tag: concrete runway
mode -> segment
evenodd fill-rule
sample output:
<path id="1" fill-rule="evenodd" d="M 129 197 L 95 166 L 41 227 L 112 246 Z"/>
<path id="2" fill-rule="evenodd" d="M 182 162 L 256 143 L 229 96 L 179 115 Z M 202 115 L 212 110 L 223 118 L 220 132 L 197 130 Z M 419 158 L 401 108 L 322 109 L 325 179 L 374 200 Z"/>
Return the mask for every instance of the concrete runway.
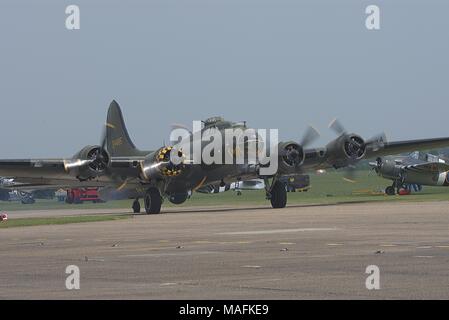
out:
<path id="1" fill-rule="evenodd" d="M 177 212 L 172 208 L 159 215 L 136 215 L 128 220 L 48 226 L 0 229 L 0 299 L 204 299 L 425 299 L 429 298 L 449 299 L 449 202 L 409 203 L 400 202 L 319 206 L 292 206 L 284 209 L 258 208 L 184 208 Z M 69 291 L 65 287 L 65 267 L 73 264 L 81 268 L 80 290 Z M 377 265 L 380 269 L 380 290 L 367 290 L 365 285 L 367 265 Z M 92 210 L 84 214 L 96 213 Z"/>

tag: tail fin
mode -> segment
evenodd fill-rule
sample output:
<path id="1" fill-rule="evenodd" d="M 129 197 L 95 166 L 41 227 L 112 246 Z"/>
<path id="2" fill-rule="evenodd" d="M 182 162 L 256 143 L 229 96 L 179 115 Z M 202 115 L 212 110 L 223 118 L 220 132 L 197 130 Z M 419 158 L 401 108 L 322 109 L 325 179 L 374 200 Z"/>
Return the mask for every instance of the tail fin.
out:
<path id="1" fill-rule="evenodd" d="M 113 100 L 110 105 L 107 116 L 106 129 L 106 141 L 107 149 L 111 156 L 136 156 L 141 155 L 144 153 L 137 149 L 130 138 L 124 122 L 123 116 L 120 107 L 117 102 Z"/>

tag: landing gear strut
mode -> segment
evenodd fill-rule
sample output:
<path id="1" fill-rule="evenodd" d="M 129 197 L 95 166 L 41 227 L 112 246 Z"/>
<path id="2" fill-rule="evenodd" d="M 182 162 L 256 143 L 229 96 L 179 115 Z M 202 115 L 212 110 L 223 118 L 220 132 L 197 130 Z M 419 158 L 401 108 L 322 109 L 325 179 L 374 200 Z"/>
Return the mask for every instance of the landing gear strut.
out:
<path id="1" fill-rule="evenodd" d="M 141 209 L 141 206 L 138 198 L 136 199 L 135 199 L 132 205 L 133 212 L 136 213 L 140 213 Z"/>
<path id="2" fill-rule="evenodd" d="M 159 214 L 161 210 L 162 200 L 159 190 L 156 188 L 149 188 L 144 198 L 145 210 L 147 214 Z"/>
<path id="3" fill-rule="evenodd" d="M 275 178 L 274 177 L 271 186 L 268 180 L 269 179 L 264 179 L 266 190 L 267 195 L 267 199 L 269 199 L 273 208 L 282 208 L 286 207 L 287 201 L 287 192 L 285 184 Z"/>
<path id="4" fill-rule="evenodd" d="M 388 195 L 393 196 L 391 195 L 399 194 L 400 190 L 403 186 L 404 185 L 402 181 L 398 180 L 393 182 L 392 186 L 390 186 L 385 189 L 385 193 Z"/>

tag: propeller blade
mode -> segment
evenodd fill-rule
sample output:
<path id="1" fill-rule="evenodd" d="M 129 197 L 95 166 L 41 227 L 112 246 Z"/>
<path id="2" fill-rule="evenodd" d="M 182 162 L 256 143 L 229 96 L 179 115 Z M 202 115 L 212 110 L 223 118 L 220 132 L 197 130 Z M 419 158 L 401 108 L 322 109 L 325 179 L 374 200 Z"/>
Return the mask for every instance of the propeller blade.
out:
<path id="1" fill-rule="evenodd" d="M 383 132 L 379 134 L 372 137 L 365 142 L 365 146 L 369 146 L 373 151 L 376 151 L 382 148 L 387 141 L 387 138 L 385 132 Z"/>
<path id="2" fill-rule="evenodd" d="M 103 130 L 102 128 L 102 133 L 100 142 L 101 150 L 105 150 L 107 141 L 107 125 L 104 125 Z"/>
<path id="3" fill-rule="evenodd" d="M 92 153 L 86 163 L 88 165 L 93 169 L 98 171 L 102 171 L 106 169 L 107 169 L 107 165 L 109 161 L 109 159 L 107 155 L 107 125 L 105 124 L 102 130 L 101 138 L 100 142 L 99 147 L 94 153 Z"/>
<path id="4" fill-rule="evenodd" d="M 320 133 L 312 126 L 308 126 L 300 143 L 300 145 L 304 148 L 305 148 L 310 145 L 314 142 L 320 137 Z"/>
<path id="5" fill-rule="evenodd" d="M 336 117 L 334 120 L 333 119 L 329 125 L 329 128 L 333 130 L 336 134 L 340 136 L 341 135 L 346 133 L 346 130 L 339 120 Z"/>

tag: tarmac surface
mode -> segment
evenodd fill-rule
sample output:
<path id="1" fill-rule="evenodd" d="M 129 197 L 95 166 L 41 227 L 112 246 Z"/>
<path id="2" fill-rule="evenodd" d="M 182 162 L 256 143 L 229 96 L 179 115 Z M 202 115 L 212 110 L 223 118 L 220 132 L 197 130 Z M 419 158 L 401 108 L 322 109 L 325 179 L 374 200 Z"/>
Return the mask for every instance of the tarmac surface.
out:
<path id="1" fill-rule="evenodd" d="M 263 207 L 181 208 L 177 210 L 170 208 L 160 215 L 134 215 L 129 219 L 113 221 L 0 229 L 0 299 L 275 299 L 449 299 L 449 202 L 405 203 L 389 203 L 290 206 L 284 209 L 274 209 Z M 71 264 L 80 268 L 80 290 L 66 289 L 66 268 Z M 368 274 L 364 272 L 369 265 L 377 265 L 380 272 L 380 290 L 368 290 L 365 284 Z M 61 211 L 37 212 L 38 216 L 60 215 Z M 96 210 L 88 210 L 77 214 L 97 214 Z M 115 214 L 124 211 L 110 210 Z M 17 216 L 12 212 L 9 219 Z"/>

